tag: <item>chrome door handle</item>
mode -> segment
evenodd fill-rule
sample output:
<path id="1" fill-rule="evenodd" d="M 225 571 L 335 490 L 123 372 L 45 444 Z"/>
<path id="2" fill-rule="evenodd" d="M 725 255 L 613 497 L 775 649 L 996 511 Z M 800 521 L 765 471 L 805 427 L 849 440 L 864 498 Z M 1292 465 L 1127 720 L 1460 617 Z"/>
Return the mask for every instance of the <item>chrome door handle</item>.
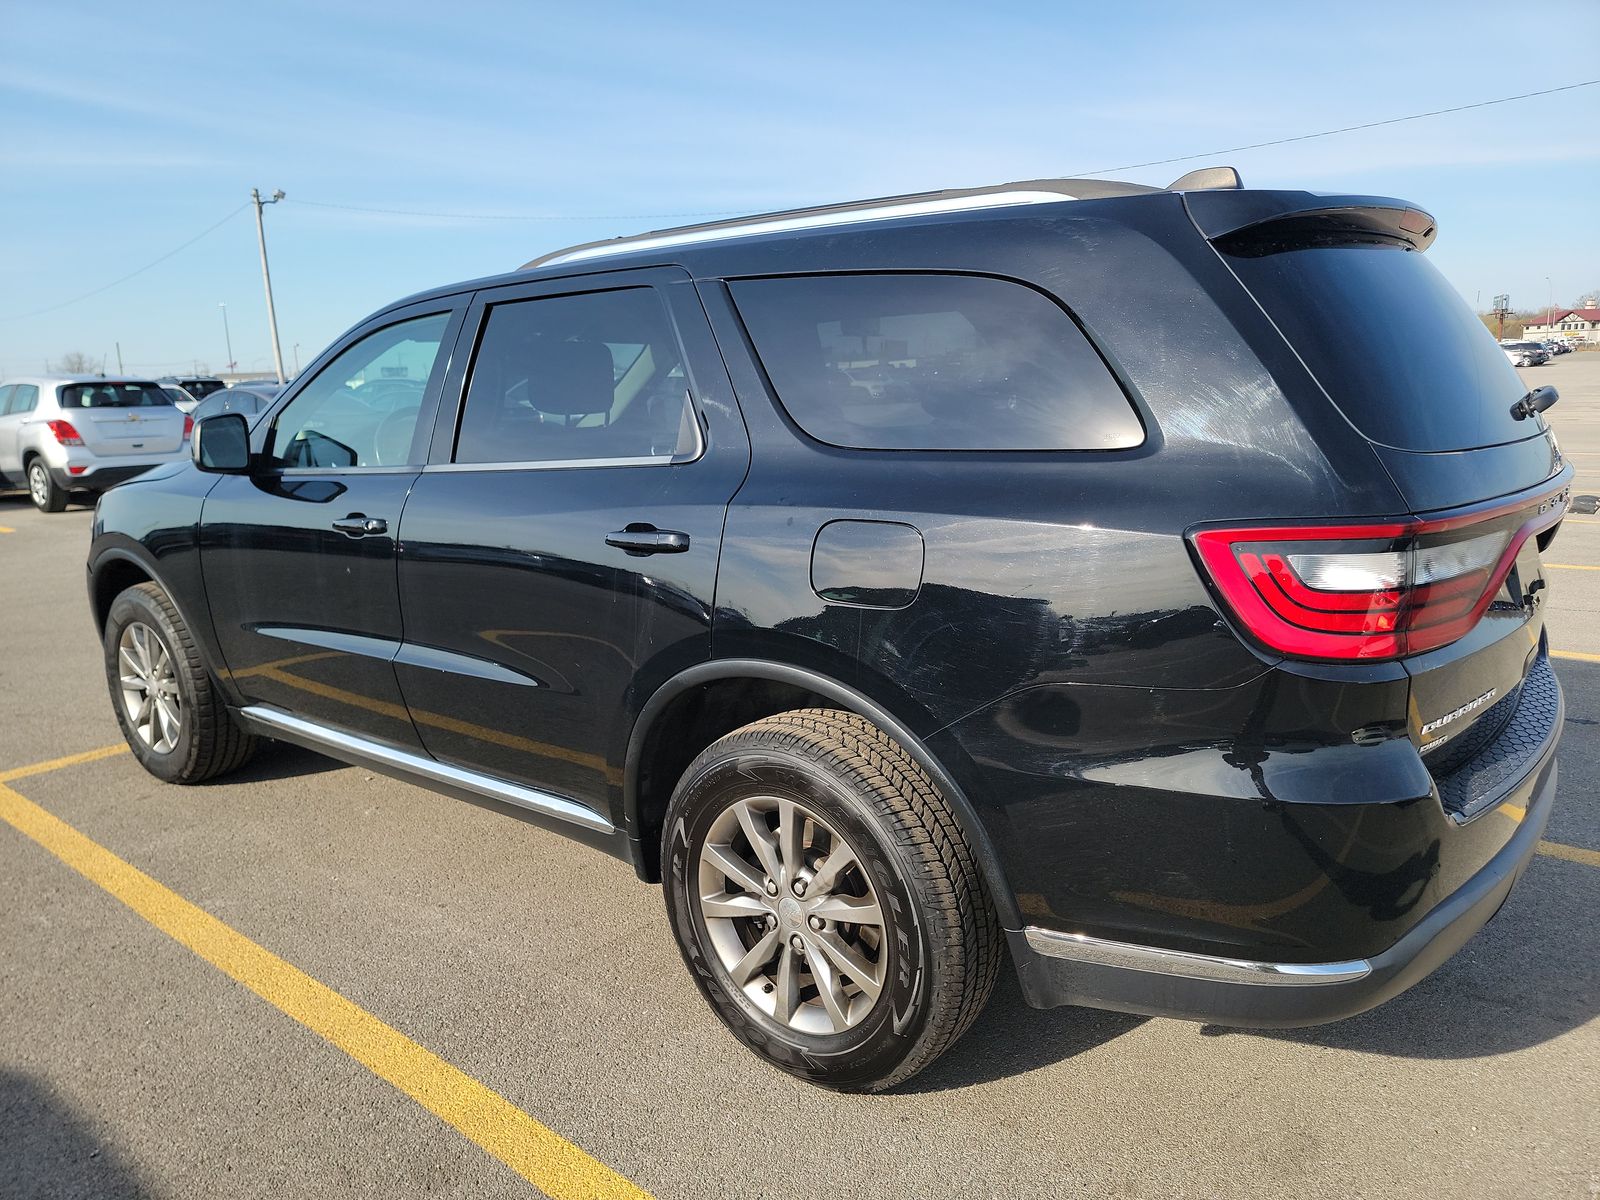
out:
<path id="1" fill-rule="evenodd" d="M 360 537 L 387 533 L 387 523 L 385 519 L 369 517 L 358 513 L 333 522 L 332 528 L 353 537 Z"/>
<path id="2" fill-rule="evenodd" d="M 680 553 L 688 550 L 690 543 L 689 534 L 677 531 L 655 529 L 652 525 L 630 524 L 626 529 L 608 534 L 605 541 L 608 546 L 621 549 L 631 556 L 642 556 L 659 553 Z"/>

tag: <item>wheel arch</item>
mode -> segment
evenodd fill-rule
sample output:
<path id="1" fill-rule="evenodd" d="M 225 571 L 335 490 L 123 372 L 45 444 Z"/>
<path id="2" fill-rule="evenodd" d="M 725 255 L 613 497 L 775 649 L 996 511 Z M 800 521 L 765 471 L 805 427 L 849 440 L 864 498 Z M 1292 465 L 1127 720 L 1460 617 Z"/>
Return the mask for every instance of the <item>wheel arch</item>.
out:
<path id="1" fill-rule="evenodd" d="M 230 701 L 235 701 L 231 676 L 222 666 L 217 648 L 213 643 L 209 611 L 202 596 L 193 607 L 161 572 L 140 544 L 117 535 L 101 535 L 118 538 L 118 542 L 95 551 L 88 566 L 89 597 L 97 635 L 103 638 L 107 619 L 117 596 L 130 587 L 149 581 L 161 588 L 189 630 L 203 661 Z M 196 619 L 196 607 L 205 623 Z"/>
<path id="2" fill-rule="evenodd" d="M 1021 928 L 1021 916 L 995 847 L 972 802 L 948 768 L 906 724 L 878 702 L 839 680 L 805 667 L 759 659 L 724 659 L 700 663 L 677 674 L 659 687 L 642 707 L 628 740 L 622 782 L 624 827 L 634 844 L 634 861 L 642 879 L 659 882 L 658 830 L 645 807 L 643 782 L 661 723 L 686 696 L 709 685 L 745 682 L 776 684 L 867 718 L 901 744 L 935 781 L 972 847 L 1004 928 Z"/>

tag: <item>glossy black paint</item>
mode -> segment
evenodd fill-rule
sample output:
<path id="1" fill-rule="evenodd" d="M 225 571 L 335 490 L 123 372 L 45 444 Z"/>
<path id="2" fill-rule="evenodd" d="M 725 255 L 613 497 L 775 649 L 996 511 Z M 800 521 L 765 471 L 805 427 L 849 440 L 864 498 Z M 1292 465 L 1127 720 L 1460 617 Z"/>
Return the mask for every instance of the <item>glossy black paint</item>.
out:
<path id="1" fill-rule="evenodd" d="M 762 702 L 816 696 L 883 720 L 934 772 L 965 822 L 1008 930 L 1026 924 L 1200 953 L 1303 962 L 1376 954 L 1395 944 L 1508 847 L 1517 825 L 1492 812 L 1463 826 L 1444 811 L 1417 745 L 1421 721 L 1494 687 L 1513 687 L 1542 643 L 1542 614 L 1511 594 L 1463 641 L 1405 663 L 1325 664 L 1284 661 L 1257 651 L 1230 626 L 1189 554 L 1185 531 L 1210 522 L 1380 517 L 1450 509 L 1559 481 L 1560 459 L 1547 435 L 1484 451 L 1418 455 L 1374 447 L 1343 418 L 1196 226 L 1183 196 L 1158 192 L 1003 212 L 974 212 L 631 253 L 461 285 L 407 301 L 353 330 L 276 403 L 280 408 L 350 339 L 398 314 L 450 308 L 461 322 L 448 370 L 423 415 L 432 439 L 411 469 L 222 479 L 186 469 L 157 472 L 103 499 L 89 569 L 98 599 L 137 562 L 203 624 L 203 648 L 237 704 L 252 699 L 586 802 L 619 827 L 608 847 L 651 875 L 667 791 L 651 759 L 697 750 L 651 736 L 681 708 L 731 682 L 760 680 Z M 844 451 L 807 439 L 776 402 L 725 283 L 775 272 L 910 271 L 977 272 L 1020 280 L 1055 297 L 1083 328 L 1141 417 L 1145 444 L 1115 453 Z M 606 287 L 654 286 L 669 304 L 703 423 L 704 453 L 688 463 L 555 469 L 462 469 L 449 462 L 473 345 L 489 298 Z M 1303 193 L 1207 195 L 1204 221 L 1224 231 L 1319 203 Z M 604 540 L 632 523 L 688 534 L 687 552 L 636 557 Z M 386 517 L 388 534 L 352 540 L 329 526 L 352 512 Z M 1544 581 L 1525 550 L 1515 587 Z M 1377 204 L 1396 228 L 1413 209 L 1399 201 Z M 744 722 L 721 712 L 710 735 Z M 274 412 L 253 426 L 258 452 Z"/>

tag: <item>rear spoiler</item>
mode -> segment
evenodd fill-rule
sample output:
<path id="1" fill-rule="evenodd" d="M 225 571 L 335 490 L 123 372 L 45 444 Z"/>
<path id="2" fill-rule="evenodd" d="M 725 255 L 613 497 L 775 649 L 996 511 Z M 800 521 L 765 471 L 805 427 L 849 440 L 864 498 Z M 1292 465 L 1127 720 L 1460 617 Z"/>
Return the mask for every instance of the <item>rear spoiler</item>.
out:
<path id="1" fill-rule="evenodd" d="M 1248 233 L 1270 235 L 1280 227 L 1284 233 L 1317 231 L 1365 233 L 1402 241 L 1419 251 L 1425 251 L 1436 237 L 1436 222 L 1430 214 L 1402 200 L 1386 197 L 1265 190 L 1207 190 L 1182 192 L 1183 201 L 1195 225 L 1208 240 L 1217 241 Z"/>

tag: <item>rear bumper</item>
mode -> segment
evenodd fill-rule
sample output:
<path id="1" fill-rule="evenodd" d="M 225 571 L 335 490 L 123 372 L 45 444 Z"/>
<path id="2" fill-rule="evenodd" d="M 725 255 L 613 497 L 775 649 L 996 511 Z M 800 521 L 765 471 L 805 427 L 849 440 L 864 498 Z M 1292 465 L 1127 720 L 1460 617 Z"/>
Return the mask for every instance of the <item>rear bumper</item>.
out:
<path id="1" fill-rule="evenodd" d="M 1534 767 L 1483 820 L 1516 820 L 1518 829 L 1498 853 L 1387 950 L 1369 957 L 1322 963 L 1278 963 L 1207 956 L 1079 936 L 1033 927 L 1007 933 L 1027 1002 L 1041 1008 L 1070 1004 L 1249 1028 L 1293 1027 L 1326 1023 L 1363 1012 L 1404 991 L 1438 968 L 1495 915 L 1533 854 L 1550 813 L 1556 789 L 1555 739 L 1551 739 Z"/>
<path id="2" fill-rule="evenodd" d="M 166 458 L 126 465 L 87 465 L 81 474 L 72 474 L 67 467 L 50 466 L 50 473 L 55 484 L 62 489 L 73 491 L 101 492 L 173 460 L 171 455 Z"/>

